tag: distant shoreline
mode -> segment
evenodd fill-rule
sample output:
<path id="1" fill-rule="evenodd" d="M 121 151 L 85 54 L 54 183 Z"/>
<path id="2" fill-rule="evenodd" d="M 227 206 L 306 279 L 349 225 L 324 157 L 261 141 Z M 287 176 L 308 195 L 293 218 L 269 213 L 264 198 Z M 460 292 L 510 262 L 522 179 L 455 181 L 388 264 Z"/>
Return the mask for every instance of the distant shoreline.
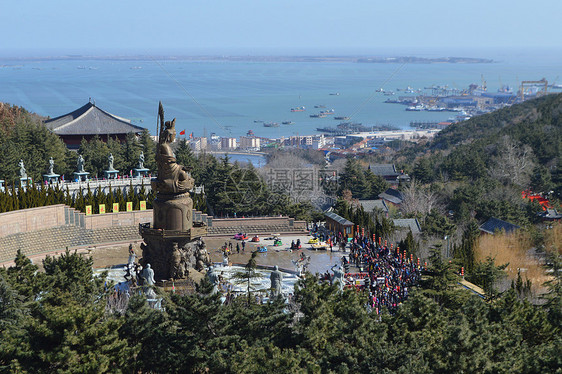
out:
<path id="1" fill-rule="evenodd" d="M 2 57 L 0 60 L 33 61 L 82 60 L 104 60 L 127 61 L 149 61 L 153 60 L 166 61 L 200 61 L 223 62 L 318 62 L 341 63 L 402 63 L 425 64 L 443 63 L 466 64 L 495 63 L 492 59 L 468 57 L 444 57 L 430 58 L 411 56 L 304 56 L 224 56 L 210 55 L 188 56 L 158 55 L 153 56 L 147 55 L 121 56 L 110 55 L 106 56 L 92 55 L 61 55 L 59 56 L 27 57 Z"/>

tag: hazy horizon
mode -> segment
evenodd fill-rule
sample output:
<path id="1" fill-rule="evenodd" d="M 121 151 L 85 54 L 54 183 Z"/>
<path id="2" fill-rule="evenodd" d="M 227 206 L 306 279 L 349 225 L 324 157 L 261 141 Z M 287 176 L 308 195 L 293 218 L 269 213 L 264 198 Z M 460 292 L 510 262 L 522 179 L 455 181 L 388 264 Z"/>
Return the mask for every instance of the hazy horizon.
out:
<path id="1" fill-rule="evenodd" d="M 38 59 L 61 58 L 87 58 L 91 57 L 102 58 L 128 58 L 156 57 L 177 58 L 186 57 L 190 58 L 197 57 L 324 57 L 380 57 L 409 56 L 425 58 L 454 57 L 493 59 L 497 61 L 514 58 L 553 58 L 559 60 L 562 56 L 562 48 L 529 47 L 525 48 L 475 48 L 471 49 L 435 48 L 424 48 L 366 49 L 362 50 L 341 49 L 337 50 L 307 49 L 282 50 L 256 49 L 252 50 L 238 49 L 194 49 L 190 50 L 170 49 L 129 50 L 104 48 L 94 49 L 47 49 L 43 48 L 31 49 L 4 49 L 0 51 L 0 59 Z"/>

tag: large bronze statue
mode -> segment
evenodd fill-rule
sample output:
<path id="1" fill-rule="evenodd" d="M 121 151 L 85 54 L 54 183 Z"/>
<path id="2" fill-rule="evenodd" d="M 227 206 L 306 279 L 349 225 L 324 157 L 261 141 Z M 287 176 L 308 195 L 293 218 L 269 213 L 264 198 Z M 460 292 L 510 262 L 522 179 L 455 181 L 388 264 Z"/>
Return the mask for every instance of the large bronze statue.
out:
<path id="1" fill-rule="evenodd" d="M 193 178 L 191 177 L 187 168 L 177 163 L 175 156 L 170 145 L 175 141 L 176 136 L 175 123 L 176 119 L 166 122 L 159 138 L 158 151 L 156 158 L 158 169 L 158 177 L 152 182 L 153 188 L 160 193 L 169 194 L 175 194 L 187 192 L 193 188 L 194 182 Z"/>
<path id="2" fill-rule="evenodd" d="M 201 263 L 198 267 L 196 263 L 205 257 L 198 245 L 200 238 L 206 231 L 205 225 L 200 223 L 194 224 L 192 218 L 193 203 L 189 191 L 194 187 L 194 181 L 190 174 L 188 169 L 178 163 L 172 149 L 172 145 L 176 138 L 175 120 L 164 122 L 164 114 L 161 102 L 159 108 L 159 122 L 161 126 L 157 148 L 156 159 L 158 170 L 157 177 L 151 180 L 152 189 L 157 192 L 153 205 L 153 220 L 152 225 L 141 225 L 140 232 L 145 242 L 141 246 L 143 253 L 142 265 L 150 263 L 154 270 L 156 280 L 171 279 L 179 279 L 187 277 L 190 269 L 201 268 Z"/>

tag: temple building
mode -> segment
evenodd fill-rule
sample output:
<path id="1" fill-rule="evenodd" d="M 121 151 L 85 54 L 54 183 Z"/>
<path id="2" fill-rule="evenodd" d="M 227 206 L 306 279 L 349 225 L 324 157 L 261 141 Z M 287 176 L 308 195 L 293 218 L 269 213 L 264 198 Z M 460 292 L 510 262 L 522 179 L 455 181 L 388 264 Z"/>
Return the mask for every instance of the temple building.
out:
<path id="1" fill-rule="evenodd" d="M 72 112 L 58 117 L 47 120 L 44 122 L 48 129 L 59 136 L 69 149 L 78 149 L 83 138 L 89 141 L 96 136 L 105 141 L 111 138 L 116 138 L 123 142 L 129 132 L 139 135 L 145 128 L 132 124 L 130 120 L 111 114 L 99 108 L 93 102 L 88 102 L 87 104 Z"/>

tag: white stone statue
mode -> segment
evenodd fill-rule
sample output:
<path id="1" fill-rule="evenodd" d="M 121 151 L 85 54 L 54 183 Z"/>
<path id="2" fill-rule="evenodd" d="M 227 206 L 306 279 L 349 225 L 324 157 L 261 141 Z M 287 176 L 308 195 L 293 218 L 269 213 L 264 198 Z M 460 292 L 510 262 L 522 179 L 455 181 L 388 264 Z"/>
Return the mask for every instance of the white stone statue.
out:
<path id="1" fill-rule="evenodd" d="M 54 161 L 52 157 L 50 157 L 49 162 L 49 170 L 48 175 L 53 175 L 54 173 Z"/>
<path id="2" fill-rule="evenodd" d="M 77 172 L 80 173 L 84 173 L 84 158 L 79 153 L 77 161 Z"/>
<path id="3" fill-rule="evenodd" d="M 332 267 L 334 274 L 332 278 L 332 284 L 337 286 L 341 293 L 342 291 L 343 293 L 344 283 L 345 283 L 344 278 L 345 274 L 341 268 L 340 266 L 336 268 L 337 264 Z"/>
<path id="4" fill-rule="evenodd" d="M 20 178 L 22 179 L 26 179 L 27 177 L 26 171 L 23 160 L 21 158 L 19 163 L 20 169 Z"/>
<path id="5" fill-rule="evenodd" d="M 144 164 L 145 160 L 143 151 L 142 150 L 139 156 L 138 165 L 138 169 L 144 169 Z"/>
<path id="6" fill-rule="evenodd" d="M 143 279 L 143 284 L 146 286 L 152 286 L 155 284 L 154 275 L 154 270 L 152 269 L 150 264 L 145 265 L 147 266 L 143 270 L 141 274 L 141 276 Z"/>
<path id="7" fill-rule="evenodd" d="M 108 167 L 108 171 L 114 171 L 114 157 L 111 152 L 108 157 L 108 161 L 109 165 Z"/>
<path id="8" fill-rule="evenodd" d="M 272 298 L 275 298 L 282 294 L 282 287 L 283 273 L 278 270 L 278 266 L 276 265 L 275 264 L 274 269 L 271 273 L 270 277 L 271 285 L 271 294 Z"/>

